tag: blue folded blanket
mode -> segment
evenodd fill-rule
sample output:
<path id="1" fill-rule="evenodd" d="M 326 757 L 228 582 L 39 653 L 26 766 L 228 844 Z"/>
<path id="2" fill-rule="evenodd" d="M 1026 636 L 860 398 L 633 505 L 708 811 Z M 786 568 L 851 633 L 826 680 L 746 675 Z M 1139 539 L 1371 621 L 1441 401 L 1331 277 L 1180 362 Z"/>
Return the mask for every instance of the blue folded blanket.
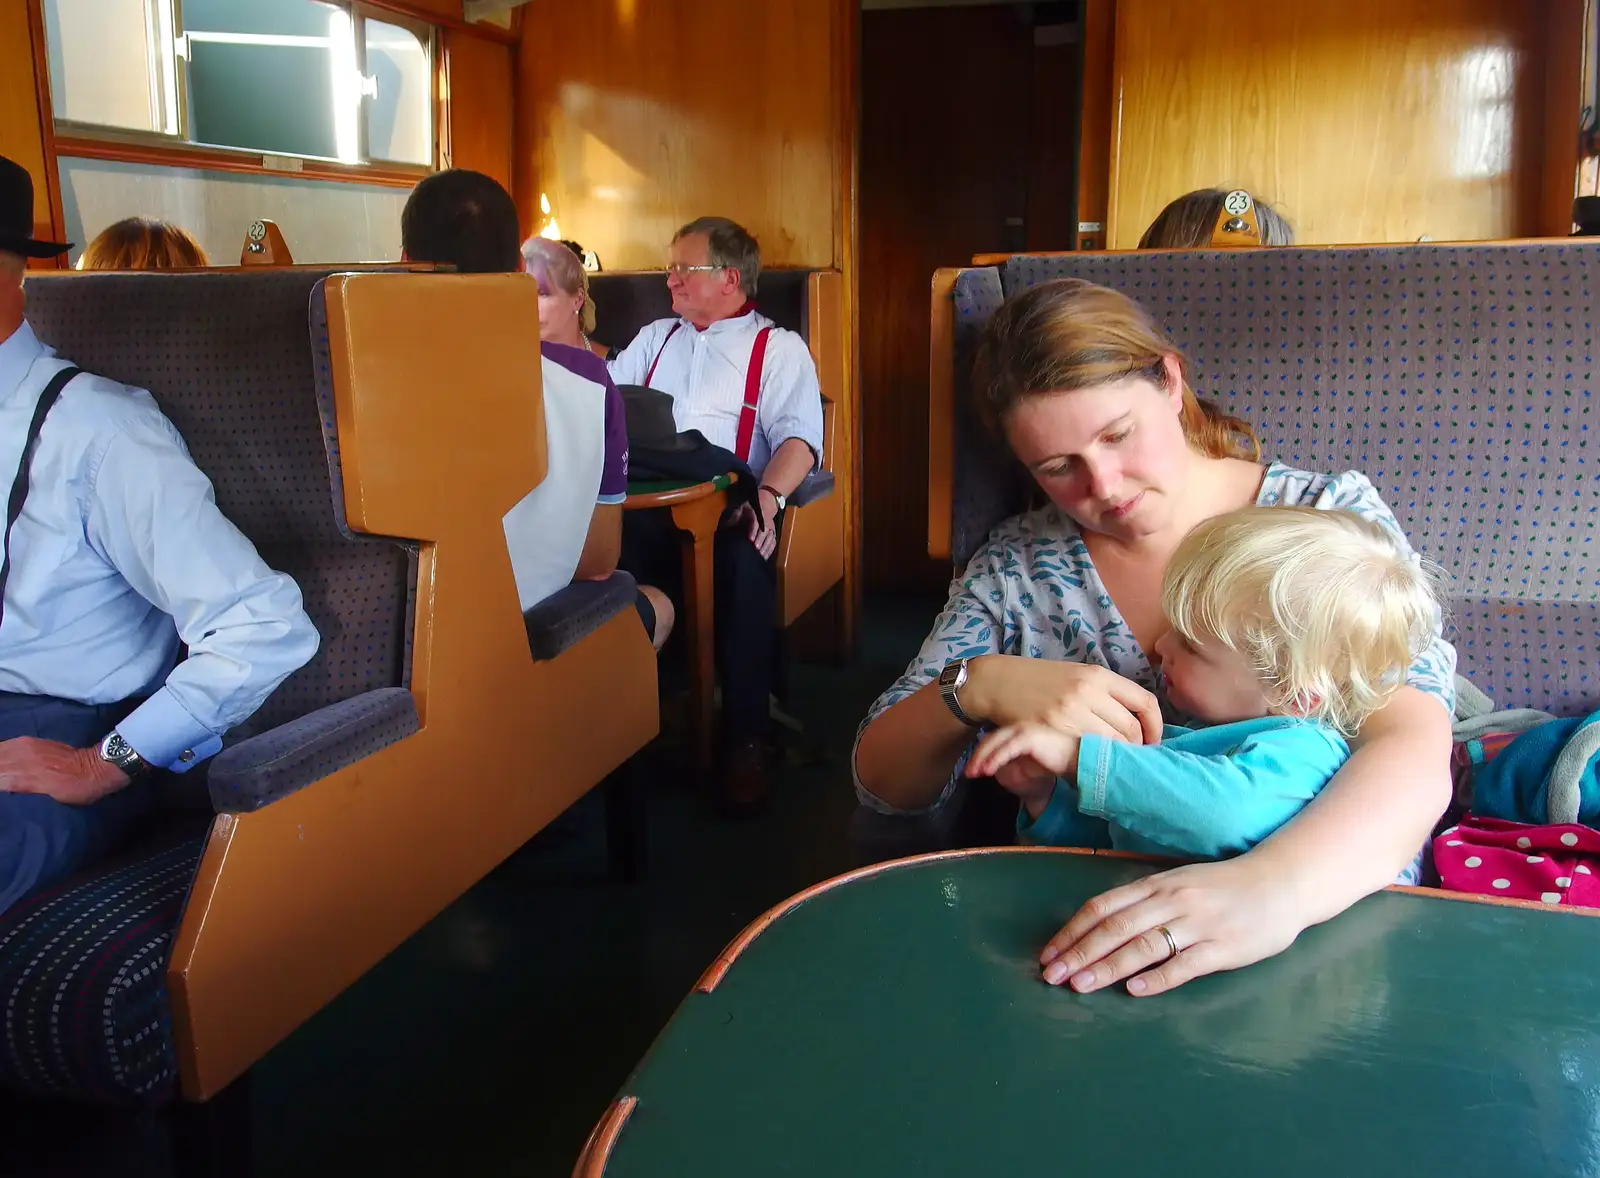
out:
<path id="1" fill-rule="evenodd" d="M 1473 765 L 1472 812 L 1476 815 L 1538 825 L 1577 823 L 1592 826 L 1600 825 L 1600 726 L 1600 711 L 1587 717 L 1550 720 L 1522 733 L 1489 762 Z"/>

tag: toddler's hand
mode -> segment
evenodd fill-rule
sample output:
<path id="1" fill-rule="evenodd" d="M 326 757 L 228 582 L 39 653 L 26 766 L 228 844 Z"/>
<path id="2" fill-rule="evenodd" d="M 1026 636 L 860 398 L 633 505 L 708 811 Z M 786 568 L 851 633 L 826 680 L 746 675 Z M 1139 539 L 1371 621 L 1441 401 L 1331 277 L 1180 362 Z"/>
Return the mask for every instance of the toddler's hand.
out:
<path id="1" fill-rule="evenodd" d="M 1001 786 L 1018 797 L 1033 818 L 1037 818 L 1049 803 L 1058 776 L 1075 776 L 1079 737 L 1065 734 L 1045 724 L 1027 723 L 999 729 L 983 738 L 969 761 L 966 771 L 968 777 L 994 777 Z"/>
<path id="2" fill-rule="evenodd" d="M 1039 723 L 1024 723 L 1001 728 L 987 735 L 981 740 L 969 761 L 966 772 L 969 777 L 999 777 L 1004 767 L 1016 765 L 1025 760 L 1031 764 L 1032 769 L 1019 769 L 1011 776 L 1013 780 L 1047 775 L 1052 779 L 1058 776 L 1075 776 L 1080 738 Z"/>
<path id="3" fill-rule="evenodd" d="M 1057 777 L 1030 757 L 1024 756 L 1001 767 L 994 775 L 996 781 L 1009 792 L 1016 796 L 1032 817 L 1037 818 L 1048 805 L 1053 795 Z"/>

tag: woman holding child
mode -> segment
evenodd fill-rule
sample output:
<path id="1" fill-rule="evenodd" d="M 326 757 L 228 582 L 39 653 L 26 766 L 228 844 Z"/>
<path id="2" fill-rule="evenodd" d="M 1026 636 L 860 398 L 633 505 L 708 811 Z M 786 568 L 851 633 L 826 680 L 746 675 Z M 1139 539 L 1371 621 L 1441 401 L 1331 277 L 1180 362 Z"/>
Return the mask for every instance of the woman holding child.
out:
<path id="1" fill-rule="evenodd" d="M 973 384 L 981 416 L 1000 433 L 1051 502 L 1001 525 L 969 564 L 915 662 L 871 709 L 858 737 L 854 766 L 862 802 L 887 813 L 928 811 L 945 803 L 968 770 L 979 725 L 991 732 L 975 770 L 995 771 L 1037 820 L 1048 797 L 1028 797 L 1028 781 L 1069 750 L 1074 766 L 1081 741 L 1156 745 L 1163 736 L 1161 692 L 1172 714 L 1182 720 L 1209 710 L 1167 688 L 1146 652 L 1183 652 L 1193 644 L 1171 638 L 1161 596 L 1169 565 L 1187 535 L 1202 523 L 1254 505 L 1342 509 L 1379 525 L 1403 560 L 1415 561 L 1393 515 L 1360 473 L 1315 474 L 1261 461 L 1250 427 L 1198 402 L 1185 380 L 1185 361 L 1139 306 L 1116 292 L 1074 279 L 1041 285 L 1010 300 L 990 321 L 976 359 Z M 1047 981 L 1087 992 L 1126 979 L 1131 994 L 1155 995 L 1203 974 L 1250 964 L 1285 949 L 1298 934 L 1391 882 L 1415 882 L 1421 848 L 1447 802 L 1454 657 L 1435 614 L 1402 684 L 1387 683 L 1349 742 L 1349 756 L 1296 817 L 1238 858 L 1179 867 L 1109 891 L 1086 904 L 1040 954 Z M 1272 699 L 1260 697 L 1288 717 L 1314 712 L 1305 699 Z M 1019 753 L 1018 733 L 1033 741 Z"/>

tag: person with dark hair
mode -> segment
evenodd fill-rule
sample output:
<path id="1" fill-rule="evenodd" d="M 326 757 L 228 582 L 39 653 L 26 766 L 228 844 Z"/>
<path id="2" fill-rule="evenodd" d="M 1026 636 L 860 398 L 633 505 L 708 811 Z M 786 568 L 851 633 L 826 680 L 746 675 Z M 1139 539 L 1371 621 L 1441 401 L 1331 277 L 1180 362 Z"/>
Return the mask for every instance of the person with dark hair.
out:
<path id="1" fill-rule="evenodd" d="M 755 499 L 731 514 L 716 538 L 716 656 L 723 689 L 723 758 L 719 797 L 734 813 L 754 810 L 765 797 L 765 739 L 770 730 L 769 700 L 776 673 L 776 574 L 772 560 L 786 501 L 816 467 L 823 443 L 821 392 L 817 373 L 806 341 L 761 314 L 753 303 L 762 264 L 758 242 L 745 228 L 723 217 L 701 217 L 679 228 L 671 244 L 666 276 L 675 315 L 646 326 L 610 364 L 618 383 L 647 386 L 670 394 L 679 431 L 696 431 L 747 464 L 760 487 Z M 657 583 L 672 584 L 677 561 L 672 537 L 633 541 L 644 525 L 631 522 L 626 568 Z"/>
<path id="2" fill-rule="evenodd" d="M 140 217 L 130 217 L 107 227 L 86 247 L 77 264 L 79 270 L 152 270 L 207 267 L 210 263 L 204 251 L 194 237 L 180 227 L 164 221 Z"/>
<path id="3" fill-rule="evenodd" d="M 21 166 L 0 157 L 0 478 L 12 491 L 0 548 L 0 909 L 77 871 L 123 843 L 152 805 L 151 774 L 188 771 L 221 749 L 222 735 L 248 718 L 285 677 L 311 659 L 320 641 L 293 579 L 266 566 L 252 544 L 217 508 L 212 487 L 148 392 L 80 371 L 39 340 L 24 317 L 24 259 L 57 257 L 68 245 L 33 239 L 33 180 Z"/>
<path id="4" fill-rule="evenodd" d="M 430 175 L 416 185 L 403 208 L 401 220 L 402 256 L 405 261 L 447 264 L 464 273 L 507 273 L 521 270 L 520 237 L 516 208 L 510 194 L 489 175 L 466 169 L 450 169 Z"/>
<path id="5" fill-rule="evenodd" d="M 548 463 L 546 477 L 508 512 L 502 521 L 521 605 L 524 611 L 575 580 L 603 580 L 618 569 L 628 458 L 625 412 L 620 393 L 601 359 L 585 349 L 547 340 L 541 342 L 541 369 Z M 451 264 L 461 273 L 517 273 L 524 269 L 517 216 L 511 196 L 491 176 L 454 168 L 425 178 L 413 191 L 402 214 L 402 249 L 406 261 Z M 641 591 L 637 608 L 658 649 L 671 627 L 671 612 L 658 609 Z"/>

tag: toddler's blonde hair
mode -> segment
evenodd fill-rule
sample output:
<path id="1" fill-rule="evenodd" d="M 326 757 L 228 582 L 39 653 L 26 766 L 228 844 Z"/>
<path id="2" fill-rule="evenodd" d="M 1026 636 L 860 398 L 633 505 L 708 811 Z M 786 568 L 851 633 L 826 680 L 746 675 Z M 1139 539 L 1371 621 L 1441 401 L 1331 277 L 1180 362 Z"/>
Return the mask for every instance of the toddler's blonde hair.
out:
<path id="1" fill-rule="evenodd" d="M 1175 632 L 1194 646 L 1216 641 L 1245 656 L 1262 681 L 1273 713 L 1304 715 L 1350 735 L 1402 685 L 1407 669 L 1431 642 L 1440 614 L 1435 573 L 1383 526 L 1346 511 L 1295 507 L 1248 507 L 1209 519 L 1190 532 L 1171 559 L 1163 584 L 1163 609 Z"/>

